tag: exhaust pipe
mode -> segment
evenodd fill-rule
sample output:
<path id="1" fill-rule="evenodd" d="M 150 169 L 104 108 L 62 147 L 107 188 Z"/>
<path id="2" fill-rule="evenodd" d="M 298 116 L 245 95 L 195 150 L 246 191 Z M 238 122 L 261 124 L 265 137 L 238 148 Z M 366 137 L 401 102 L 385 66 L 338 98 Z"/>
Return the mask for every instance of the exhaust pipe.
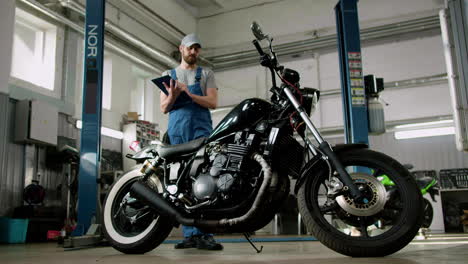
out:
<path id="1" fill-rule="evenodd" d="M 204 227 L 210 228 L 215 227 L 224 227 L 237 225 L 245 222 L 255 217 L 256 212 L 260 208 L 265 196 L 265 194 L 271 182 L 272 176 L 272 172 L 270 167 L 260 154 L 256 154 L 252 157 L 261 165 L 264 172 L 264 179 L 256 198 L 252 206 L 247 213 L 237 218 L 216 220 L 196 219 L 185 217 L 171 204 L 152 189 L 139 181 L 135 182 L 132 186 L 130 190 L 131 195 L 136 198 L 147 204 L 159 213 L 172 219 L 183 225 L 189 226 Z"/>
<path id="2" fill-rule="evenodd" d="M 186 218 L 172 206 L 169 202 L 164 199 L 157 193 L 151 188 L 147 186 L 143 183 L 137 180 L 132 186 L 130 190 L 130 194 L 134 197 L 146 203 L 162 215 L 169 217 L 184 225 L 193 226 L 195 222 L 194 219 L 190 219 Z"/>

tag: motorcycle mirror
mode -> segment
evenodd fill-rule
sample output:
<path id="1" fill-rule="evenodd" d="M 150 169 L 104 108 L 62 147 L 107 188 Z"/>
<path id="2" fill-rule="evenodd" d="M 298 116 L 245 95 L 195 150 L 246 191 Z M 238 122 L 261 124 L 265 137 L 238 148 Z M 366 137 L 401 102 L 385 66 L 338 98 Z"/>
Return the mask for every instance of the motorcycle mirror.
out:
<path id="1" fill-rule="evenodd" d="M 255 21 L 253 21 L 251 25 L 251 28 L 252 32 L 258 41 L 269 38 L 268 37 L 268 35 L 265 35 L 262 30 L 259 24 Z"/>

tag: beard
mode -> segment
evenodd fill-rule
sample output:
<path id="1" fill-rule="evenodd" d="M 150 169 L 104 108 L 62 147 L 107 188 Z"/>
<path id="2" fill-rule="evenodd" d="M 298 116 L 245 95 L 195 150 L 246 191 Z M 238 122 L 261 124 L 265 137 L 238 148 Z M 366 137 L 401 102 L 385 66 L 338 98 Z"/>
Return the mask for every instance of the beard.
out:
<path id="1" fill-rule="evenodd" d="M 197 60 L 197 57 L 194 55 L 183 55 L 183 58 L 186 63 L 190 65 L 192 65 L 196 64 Z"/>

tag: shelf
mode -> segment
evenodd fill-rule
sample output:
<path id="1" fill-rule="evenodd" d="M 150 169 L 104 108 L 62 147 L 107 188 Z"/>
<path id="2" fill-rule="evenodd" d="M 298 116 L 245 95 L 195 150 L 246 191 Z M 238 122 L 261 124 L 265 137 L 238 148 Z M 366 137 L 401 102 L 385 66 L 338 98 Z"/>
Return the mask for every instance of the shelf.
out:
<path id="1" fill-rule="evenodd" d="M 444 192 L 449 192 L 464 191 L 468 191 L 468 188 L 461 188 L 457 189 L 442 189 L 439 191 Z"/>

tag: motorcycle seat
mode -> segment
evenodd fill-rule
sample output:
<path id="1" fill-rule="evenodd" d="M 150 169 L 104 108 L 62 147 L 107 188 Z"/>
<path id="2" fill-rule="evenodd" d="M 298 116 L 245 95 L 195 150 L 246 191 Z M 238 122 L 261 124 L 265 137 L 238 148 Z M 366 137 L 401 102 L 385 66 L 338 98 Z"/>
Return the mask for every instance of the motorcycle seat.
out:
<path id="1" fill-rule="evenodd" d="M 188 142 L 187 143 L 172 145 L 160 145 L 157 150 L 159 156 L 165 159 L 171 159 L 175 157 L 187 154 L 190 154 L 196 151 L 203 145 L 206 140 L 206 137 L 202 137 Z"/>
<path id="2" fill-rule="evenodd" d="M 417 183 L 419 188 L 422 189 L 424 188 L 433 181 L 433 178 L 431 177 L 422 177 L 424 178 L 420 178 L 416 180 Z"/>

